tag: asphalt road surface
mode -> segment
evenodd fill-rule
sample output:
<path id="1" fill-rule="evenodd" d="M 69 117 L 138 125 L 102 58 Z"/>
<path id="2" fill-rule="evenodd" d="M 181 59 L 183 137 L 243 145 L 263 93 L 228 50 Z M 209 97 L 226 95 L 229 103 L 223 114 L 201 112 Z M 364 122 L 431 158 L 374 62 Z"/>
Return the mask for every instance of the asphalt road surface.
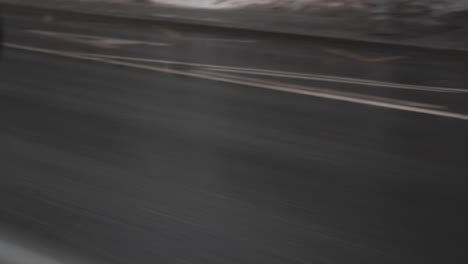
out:
<path id="1" fill-rule="evenodd" d="M 213 31 L 201 28 L 161 25 L 141 25 L 63 17 L 5 14 L 5 47 L 0 65 L 0 263 L 96 263 L 267 264 L 305 264 L 466 263 L 468 147 L 468 59 L 467 55 L 317 41 L 264 34 Z"/>

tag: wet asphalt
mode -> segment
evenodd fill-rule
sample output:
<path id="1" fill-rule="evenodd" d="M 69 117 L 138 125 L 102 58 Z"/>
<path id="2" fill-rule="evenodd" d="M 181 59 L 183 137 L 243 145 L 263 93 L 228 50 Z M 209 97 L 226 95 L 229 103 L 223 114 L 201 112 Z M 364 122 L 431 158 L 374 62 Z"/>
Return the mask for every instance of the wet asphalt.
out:
<path id="1" fill-rule="evenodd" d="M 59 17 L 4 14 L 5 44 L 0 69 L 0 223 L 68 253 L 93 259 L 100 263 L 286 264 L 325 263 L 339 264 L 360 263 L 464 263 L 467 259 L 465 249 L 468 196 L 467 174 L 468 120 L 438 115 L 439 111 L 468 115 L 467 55 L 422 50 L 369 46 L 238 32 L 227 32 L 187 26 L 140 25 Z M 337 94 L 379 103 L 372 105 L 257 87 L 258 85 L 320 89 L 320 94 Z M 221 67 L 231 67 L 227 81 L 189 75 L 213 76 Z M 404 101 L 404 109 L 381 107 L 389 99 L 392 103 Z M 329 76 L 331 81 L 297 77 L 298 74 Z M 363 80 L 384 82 L 388 86 L 365 84 Z M 438 87 L 441 91 L 410 89 L 417 87 Z M 389 83 L 411 85 L 404 88 L 389 87 Z M 259 70 L 270 71 L 270 75 L 251 74 Z M 296 77 L 286 77 L 281 72 L 296 73 Z M 102 56 L 114 56 L 111 63 Z"/>

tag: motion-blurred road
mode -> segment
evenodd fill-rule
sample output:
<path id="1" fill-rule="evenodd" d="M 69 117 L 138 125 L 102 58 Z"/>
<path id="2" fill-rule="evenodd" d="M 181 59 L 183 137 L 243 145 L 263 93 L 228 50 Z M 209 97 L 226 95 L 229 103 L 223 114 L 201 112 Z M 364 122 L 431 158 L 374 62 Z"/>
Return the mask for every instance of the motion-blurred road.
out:
<path id="1" fill-rule="evenodd" d="M 224 32 L 186 26 L 142 25 L 41 16 L 5 14 L 5 48 L 0 67 L 0 160 L 1 164 L 0 222 L 37 238 L 105 263 L 290 264 L 466 263 L 467 208 L 468 144 L 468 55 L 326 42 L 263 34 Z M 0 260 L 7 250 L 2 246 Z"/>

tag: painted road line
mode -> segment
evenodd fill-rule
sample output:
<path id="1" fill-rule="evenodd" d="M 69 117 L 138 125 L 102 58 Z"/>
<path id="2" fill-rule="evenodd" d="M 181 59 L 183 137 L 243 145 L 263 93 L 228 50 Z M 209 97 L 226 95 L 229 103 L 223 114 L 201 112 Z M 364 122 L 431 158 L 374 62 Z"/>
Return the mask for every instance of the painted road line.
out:
<path id="1" fill-rule="evenodd" d="M 162 33 L 168 37 L 176 39 L 182 38 L 182 34 L 168 27 L 159 27 L 159 29 Z"/>
<path id="2" fill-rule="evenodd" d="M 197 19 L 192 19 L 195 20 L 209 21 L 212 22 L 219 22 L 223 21 L 223 20 L 215 18 L 195 18 Z"/>
<path id="3" fill-rule="evenodd" d="M 106 37 L 89 35 L 77 34 L 65 33 L 52 31 L 34 30 L 27 30 L 27 32 L 40 35 L 59 39 L 71 42 L 74 42 L 94 46 L 102 48 L 115 48 L 119 46 L 132 45 L 143 45 L 163 47 L 164 46 L 170 46 L 167 43 L 151 42 L 126 39 L 110 38 Z"/>
<path id="4" fill-rule="evenodd" d="M 182 39 L 196 41 L 220 42 L 226 42 L 247 43 L 252 43 L 257 42 L 254 40 L 245 39 L 241 39 L 213 38 L 209 38 L 191 37 L 185 36 L 177 31 L 174 30 L 168 27 L 160 27 L 159 30 L 165 35 L 170 38 L 177 39 Z"/>
<path id="5" fill-rule="evenodd" d="M 179 17 L 179 16 L 172 14 L 165 14 L 155 13 L 157 14 L 153 14 L 153 16 L 164 17 L 168 18 L 172 18 Z"/>
<path id="6" fill-rule="evenodd" d="M 214 71 L 248 74 L 249 75 L 256 75 L 276 77 L 299 79 L 329 82 L 360 85 L 376 87 L 410 90 L 434 92 L 441 93 L 468 93 L 468 89 L 465 89 L 442 87 L 417 85 L 405 84 L 381 81 L 344 77 L 316 74 L 300 73 L 294 72 L 273 70 L 253 68 L 246 68 L 227 66 L 205 64 L 176 61 L 152 59 L 130 57 L 110 55 L 87 53 L 82 53 L 85 55 L 89 55 L 103 58 L 130 61 L 164 64 L 180 65 L 204 68 Z"/>
<path id="7" fill-rule="evenodd" d="M 401 60 L 407 58 L 406 56 L 394 56 L 378 57 L 374 57 L 376 58 L 362 56 L 342 49 L 332 48 L 328 48 L 324 51 L 347 58 L 357 60 L 363 62 L 386 62 L 390 61 Z"/>
<path id="8" fill-rule="evenodd" d="M 272 84 L 258 83 L 252 82 L 252 79 L 243 80 L 237 76 L 233 77 L 234 76 L 220 75 L 216 76 L 214 73 L 198 72 L 200 74 L 212 77 L 212 79 L 225 80 L 230 83 L 235 83 L 253 87 L 269 89 L 279 91 L 305 95 L 328 99 L 353 103 L 384 108 L 411 112 L 444 117 L 458 119 L 468 121 L 468 115 L 464 114 L 440 110 L 424 108 L 427 106 L 434 108 L 439 108 L 439 106 L 427 105 L 417 102 L 405 101 L 402 105 L 402 101 L 389 99 L 383 100 L 380 97 L 377 101 L 375 97 L 361 96 L 358 97 L 347 94 L 342 94 L 321 89 L 311 88 L 304 89 L 298 86 Z"/>
<path id="9" fill-rule="evenodd" d="M 248 69 L 250 70 L 241 69 L 213 68 L 207 68 L 214 71 L 248 74 L 246 75 L 259 75 L 275 77 L 291 78 L 298 79 L 319 81 L 328 82 L 359 85 L 376 87 L 380 87 L 398 89 L 408 90 L 423 91 L 443 93 L 468 93 L 468 89 L 449 88 L 403 84 L 397 83 L 359 79 L 343 77 L 314 74 L 289 73 L 285 72 L 262 70 Z"/>
<path id="10" fill-rule="evenodd" d="M 218 42 L 226 42 L 243 43 L 253 43 L 257 42 L 256 40 L 244 39 L 232 39 L 222 38 L 224 39 L 218 38 L 189 38 L 190 40 L 201 41 Z"/>
<path id="11" fill-rule="evenodd" d="M 236 75 L 224 74 L 195 70 L 197 71 L 191 71 L 208 75 L 234 79 L 252 83 L 259 83 L 271 85 L 279 85 L 283 87 L 299 90 L 320 92 L 323 93 L 327 93 L 335 95 L 365 99 L 375 101 L 397 104 L 402 105 L 418 107 L 422 108 L 443 109 L 446 107 L 438 105 L 417 102 L 413 101 L 396 99 L 361 94 L 348 92 L 336 91 L 325 89 L 293 84 L 283 83 L 275 81 L 270 81 L 261 79 L 251 78 Z"/>
<path id="12" fill-rule="evenodd" d="M 44 23 L 49 23 L 53 22 L 55 18 L 54 17 L 53 15 L 49 14 L 47 15 L 46 15 L 41 18 L 41 22 Z"/>
<path id="13" fill-rule="evenodd" d="M 59 51 L 8 43 L 4 43 L 6 47 L 16 49 L 60 56 L 104 63 L 145 70 L 191 77 L 240 85 L 278 91 L 304 95 L 333 100 L 370 106 L 416 113 L 434 116 L 443 117 L 468 121 L 468 115 L 460 113 L 434 109 L 429 109 L 421 107 L 390 102 L 384 102 L 365 98 L 333 93 L 329 91 L 317 88 L 309 87 L 306 89 L 289 85 L 287 86 L 276 83 L 252 82 L 240 79 L 237 75 L 233 78 L 229 76 L 216 76 L 216 74 L 210 74 L 185 71 L 135 63 L 101 58 L 87 55 L 81 53 L 66 51 Z"/>

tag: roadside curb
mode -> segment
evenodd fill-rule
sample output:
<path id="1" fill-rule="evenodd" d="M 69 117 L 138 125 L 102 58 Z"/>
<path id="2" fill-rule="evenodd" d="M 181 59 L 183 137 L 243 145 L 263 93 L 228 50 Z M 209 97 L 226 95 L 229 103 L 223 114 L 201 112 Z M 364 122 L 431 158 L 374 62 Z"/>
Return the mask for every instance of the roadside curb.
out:
<path id="1" fill-rule="evenodd" d="M 452 48 L 435 45 L 428 43 L 416 43 L 408 41 L 403 41 L 364 36 L 357 37 L 349 35 L 345 36 L 331 33 L 330 34 L 305 32 L 302 30 L 292 29 L 286 30 L 277 28 L 257 26 L 255 27 L 225 22 L 216 21 L 216 23 L 195 18 L 139 16 L 139 17 L 132 15 L 114 14 L 111 12 L 75 10 L 60 8 L 33 6 L 20 4 L 0 3 L 1 10 L 8 12 L 16 12 L 40 15 L 41 14 L 54 14 L 58 16 L 64 16 L 72 18 L 81 18 L 85 17 L 90 19 L 112 21 L 125 21 L 131 23 L 135 23 L 151 25 L 157 24 L 162 25 L 170 25 L 195 27 L 207 29 L 215 29 L 236 32 L 240 31 L 264 35 L 280 35 L 289 38 L 318 40 L 330 42 L 341 42 L 366 46 L 373 45 L 378 45 L 390 48 L 398 48 L 433 51 L 459 54 L 464 53 L 468 54 L 468 48 Z"/>

